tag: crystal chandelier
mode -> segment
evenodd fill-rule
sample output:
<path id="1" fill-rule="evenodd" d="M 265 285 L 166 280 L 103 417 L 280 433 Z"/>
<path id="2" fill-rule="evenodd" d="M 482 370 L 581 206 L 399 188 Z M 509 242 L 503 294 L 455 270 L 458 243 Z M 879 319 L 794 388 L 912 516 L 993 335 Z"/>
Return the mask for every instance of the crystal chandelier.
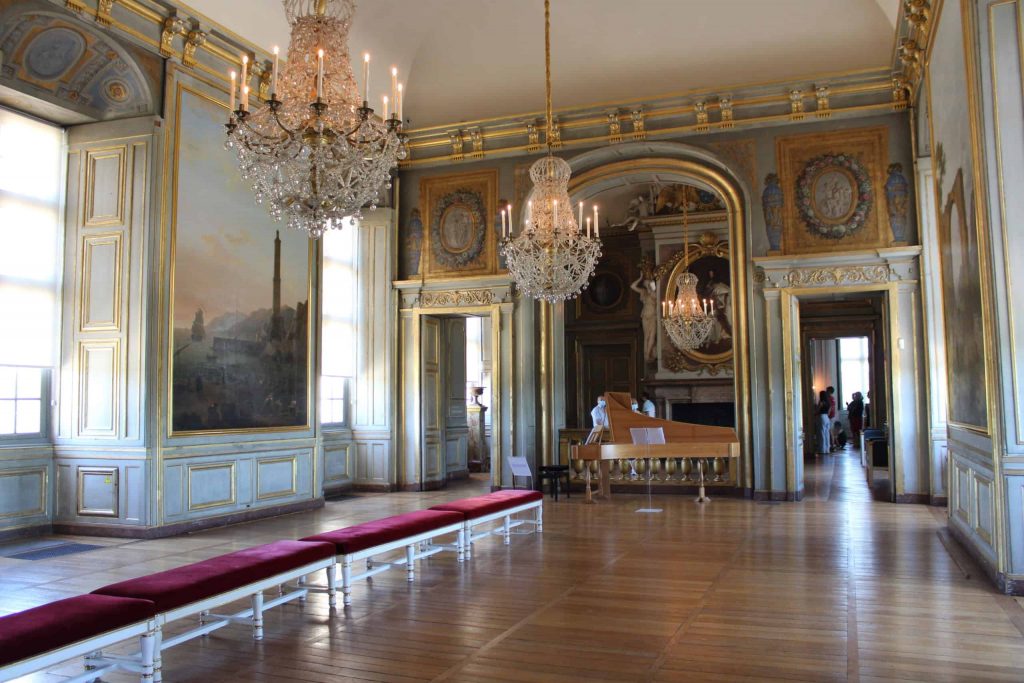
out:
<path id="1" fill-rule="evenodd" d="M 683 271 L 676 280 L 676 295 L 674 299 L 667 299 L 662 302 L 662 310 L 663 324 L 672 342 L 678 350 L 689 351 L 699 348 L 707 341 L 715 321 L 714 302 L 699 298 L 696 288 L 698 281 L 697 276 L 688 270 L 688 233 L 687 208 L 684 201 L 683 211 L 684 231 Z"/>
<path id="2" fill-rule="evenodd" d="M 533 198 L 528 205 L 523 229 L 516 235 L 513 230 L 510 205 L 502 214 L 502 238 L 500 246 L 516 285 L 526 296 L 555 303 L 576 297 L 588 283 L 601 252 L 597 206 L 593 206 L 593 227 L 588 216 L 585 235 L 583 230 L 584 210 L 582 202 L 578 206 L 578 221 L 574 216 L 568 193 L 571 169 L 568 163 L 552 154 L 553 125 L 550 68 L 550 0 L 545 0 L 546 119 L 548 154 L 531 165 L 530 176 L 534 185 Z"/>
<path id="3" fill-rule="evenodd" d="M 349 60 L 348 37 L 355 11 L 355 0 L 282 0 L 291 29 L 288 59 L 278 79 L 279 50 L 275 47 L 270 99 L 249 109 L 248 58 L 243 56 L 239 105 L 235 110 L 235 73 L 231 72 L 232 88 L 226 147 L 236 152 L 242 177 L 251 183 L 257 202 L 268 204 L 270 214 L 277 220 L 287 218 L 289 227 L 306 231 L 312 237 L 320 237 L 327 229 L 340 229 L 346 217 L 360 218 L 363 207 L 375 208 L 381 188 L 390 189 L 390 171 L 406 155 L 405 138 L 401 131 L 402 86 L 397 83 L 397 69 L 392 69 L 392 97 L 382 97 L 383 108 L 377 118 L 368 103 L 369 54 L 363 60 L 364 91 L 360 97 Z"/>

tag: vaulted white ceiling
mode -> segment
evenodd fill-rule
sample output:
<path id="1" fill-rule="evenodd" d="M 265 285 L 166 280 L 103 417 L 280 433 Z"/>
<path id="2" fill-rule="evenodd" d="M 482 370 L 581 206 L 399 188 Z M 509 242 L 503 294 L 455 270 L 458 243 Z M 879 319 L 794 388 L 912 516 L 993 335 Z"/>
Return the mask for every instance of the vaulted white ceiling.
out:
<path id="1" fill-rule="evenodd" d="M 552 0 L 553 87 L 555 108 L 648 97 L 697 89 L 722 88 L 757 82 L 794 80 L 816 75 L 888 66 L 891 62 L 899 0 Z M 350 47 L 353 55 L 370 51 L 374 66 L 370 84 L 373 102 L 389 81 L 387 69 L 395 63 L 408 81 L 405 111 L 414 128 L 541 110 L 544 104 L 543 0 L 362 0 L 358 6 Z M 190 7 L 250 41 L 267 48 L 288 43 L 288 28 L 280 0 L 189 0 Z"/>

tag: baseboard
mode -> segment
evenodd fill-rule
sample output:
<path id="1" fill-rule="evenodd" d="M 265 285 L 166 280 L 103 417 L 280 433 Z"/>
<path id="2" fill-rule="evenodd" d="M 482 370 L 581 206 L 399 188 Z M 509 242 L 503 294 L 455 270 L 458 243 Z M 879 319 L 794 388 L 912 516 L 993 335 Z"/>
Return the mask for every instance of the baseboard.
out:
<path id="1" fill-rule="evenodd" d="M 409 492 L 432 491 L 444 489 L 447 484 L 447 480 L 441 481 L 436 481 L 426 482 L 422 484 L 418 483 L 406 484 L 398 487 L 398 490 L 405 492 Z"/>
<path id="2" fill-rule="evenodd" d="M 760 502 L 793 502 L 791 495 L 783 491 L 753 491 L 752 500 Z"/>
<path id="3" fill-rule="evenodd" d="M 324 498 L 312 499 L 280 506 L 248 510 L 237 513 L 205 519 L 194 520 L 157 527 L 136 527 L 115 525 L 68 523 L 53 523 L 52 532 L 58 534 L 110 537 L 117 538 L 150 539 L 164 538 L 220 527 L 235 525 L 263 519 L 313 510 L 324 506 Z"/>
<path id="4" fill-rule="evenodd" d="M 381 484 L 359 483 L 351 486 L 346 490 L 357 492 L 384 493 L 389 493 L 397 491 L 398 487 L 393 484 Z"/>
<path id="5" fill-rule="evenodd" d="M 447 473 L 446 477 L 448 481 L 465 480 L 470 479 L 470 472 L 467 468 L 467 470 L 461 470 Z"/>
<path id="6" fill-rule="evenodd" d="M 897 494 L 895 503 L 900 504 L 931 504 L 931 498 L 929 494 L 915 493 L 905 493 L 903 494 Z"/>
<path id="7" fill-rule="evenodd" d="M 53 528 L 51 524 L 46 523 L 38 525 L 21 527 L 0 531 L 0 543 L 8 541 L 51 534 L 53 533 Z"/>
<path id="8" fill-rule="evenodd" d="M 929 504 L 934 506 L 941 507 L 948 507 L 948 496 L 930 496 Z"/>
<path id="9" fill-rule="evenodd" d="M 1024 596 L 1024 579 L 1008 576 L 991 565 L 986 557 L 979 553 L 965 536 L 963 532 L 953 524 L 949 524 L 943 529 L 949 533 L 949 537 L 956 543 L 957 548 L 963 552 L 966 556 L 994 586 L 999 593 L 1017 597 Z"/>

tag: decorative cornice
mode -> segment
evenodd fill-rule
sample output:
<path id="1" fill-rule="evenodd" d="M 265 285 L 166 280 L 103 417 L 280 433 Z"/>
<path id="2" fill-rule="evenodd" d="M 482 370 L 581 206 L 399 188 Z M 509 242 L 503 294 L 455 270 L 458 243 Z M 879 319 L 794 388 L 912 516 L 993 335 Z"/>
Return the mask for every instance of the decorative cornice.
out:
<path id="1" fill-rule="evenodd" d="M 771 289 L 832 287 L 896 283 L 915 283 L 919 275 L 919 265 L 920 247 L 913 246 L 834 254 L 816 254 L 793 256 L 755 257 L 754 281 L 760 288 Z"/>
<path id="2" fill-rule="evenodd" d="M 478 289 L 474 290 L 461 290 L 434 292 L 425 292 L 420 295 L 419 300 L 420 306 L 426 308 L 441 308 L 467 306 L 485 306 L 494 303 L 494 292 L 490 289 Z"/>
<path id="3" fill-rule="evenodd" d="M 893 88 L 903 90 L 902 96 L 893 94 L 906 102 L 914 102 L 920 85 L 931 42 L 931 33 L 935 6 L 939 0 L 903 0 L 902 7 L 903 11 L 897 27 L 895 48 L 893 58 Z"/>
<path id="4" fill-rule="evenodd" d="M 641 102 L 635 100 L 563 109 L 558 112 L 552 143 L 554 147 L 590 147 L 646 139 L 654 140 L 800 122 L 809 118 L 847 118 L 900 110 L 906 107 L 906 93 L 893 87 L 894 72 L 886 68 L 824 75 L 796 82 L 778 82 L 725 87 L 663 96 Z M 446 164 L 473 159 L 531 155 L 541 149 L 542 116 L 539 112 L 409 130 L 410 158 L 401 164 L 402 168 Z M 472 157 L 455 143 L 472 138 L 475 142 Z"/>

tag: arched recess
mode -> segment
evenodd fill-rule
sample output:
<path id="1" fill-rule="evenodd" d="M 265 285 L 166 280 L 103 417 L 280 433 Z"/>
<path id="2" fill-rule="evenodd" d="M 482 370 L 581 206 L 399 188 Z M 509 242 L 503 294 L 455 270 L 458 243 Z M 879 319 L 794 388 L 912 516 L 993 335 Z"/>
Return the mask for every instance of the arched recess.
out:
<path id="1" fill-rule="evenodd" d="M 741 321 L 734 333 L 734 375 L 737 430 L 741 445 L 741 486 L 748 491 L 754 491 L 754 468 L 750 330 L 752 326 L 750 311 L 752 264 L 750 257 L 750 190 L 735 171 L 724 161 L 706 150 L 680 143 L 666 142 L 637 142 L 605 147 L 568 159 L 573 172 L 568 191 L 573 204 L 590 199 L 608 189 L 633 182 L 657 180 L 690 184 L 721 196 L 727 210 L 732 257 L 732 291 L 739 293 L 733 298 L 734 320 Z M 542 436 L 546 452 L 555 453 L 557 446 L 557 429 L 564 418 L 564 336 L 555 333 L 562 328 L 563 306 L 552 307 L 550 320 L 545 320 L 546 305 L 541 306 L 542 361 L 541 406 L 543 425 Z"/>

